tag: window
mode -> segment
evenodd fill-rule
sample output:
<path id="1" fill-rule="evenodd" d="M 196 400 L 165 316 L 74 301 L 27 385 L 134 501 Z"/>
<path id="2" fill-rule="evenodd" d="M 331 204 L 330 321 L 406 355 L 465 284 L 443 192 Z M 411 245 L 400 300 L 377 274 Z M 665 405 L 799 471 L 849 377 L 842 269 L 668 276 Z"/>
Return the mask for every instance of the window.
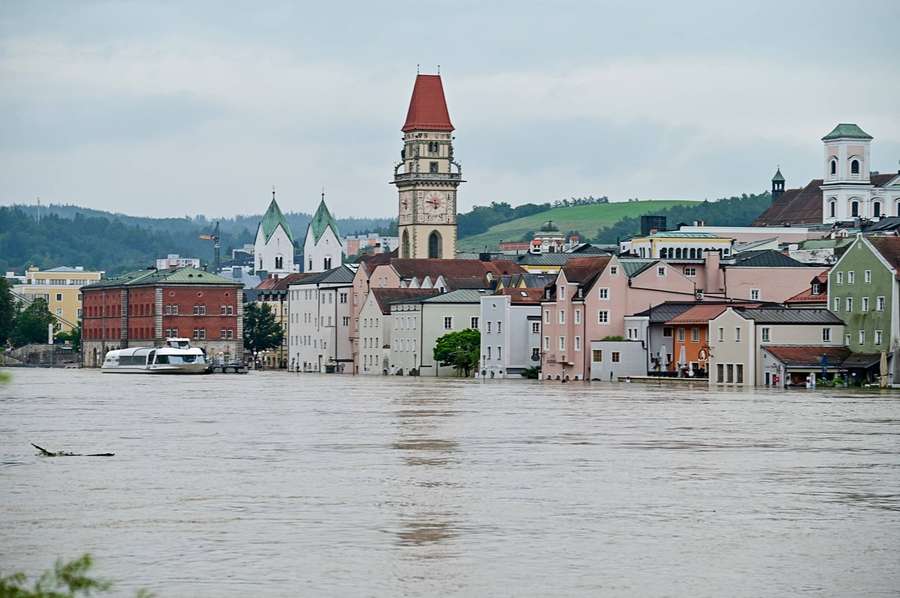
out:
<path id="1" fill-rule="evenodd" d="M 743 364 L 735 364 L 735 371 L 736 374 L 735 379 L 735 383 L 739 384 L 743 384 Z"/>
<path id="2" fill-rule="evenodd" d="M 610 275 L 612 276 L 616 276 L 618 272 L 618 266 L 611 266 L 610 269 Z"/>
<path id="3" fill-rule="evenodd" d="M 592 351 L 592 361 L 596 363 L 601 363 L 603 354 L 602 350 L 598 350 L 596 349 Z"/>
<path id="4" fill-rule="evenodd" d="M 443 320 L 443 324 L 444 330 L 451 330 L 453 327 L 453 318 L 450 316 L 445 316 Z"/>
<path id="5" fill-rule="evenodd" d="M 876 299 L 876 311 L 884 311 L 885 301 L 885 297 L 883 296 L 878 296 Z"/>
<path id="6" fill-rule="evenodd" d="M 550 322 L 550 312 L 549 310 L 545 310 L 544 313 L 544 322 L 547 324 L 551 323 Z"/>
<path id="7" fill-rule="evenodd" d="M 726 370 L 727 374 L 726 379 L 726 383 L 733 383 L 734 381 L 734 368 L 733 364 L 727 364 Z"/>
<path id="8" fill-rule="evenodd" d="M 609 298 L 609 289 L 607 288 L 600 288 L 599 291 L 599 299 L 602 300 L 608 300 Z"/>
<path id="9" fill-rule="evenodd" d="M 766 327 L 762 327 L 761 332 L 762 342 L 770 342 L 770 328 Z"/>
<path id="10" fill-rule="evenodd" d="M 861 300 L 861 311 L 864 312 L 868 312 L 869 310 L 869 297 L 862 297 Z"/>
<path id="11" fill-rule="evenodd" d="M 840 271 L 836 273 L 836 284 L 843 284 L 843 272 Z"/>
<path id="12" fill-rule="evenodd" d="M 751 289 L 750 292 L 750 299 L 753 300 L 759 300 L 760 298 L 760 289 Z"/>
<path id="13" fill-rule="evenodd" d="M 721 364 L 717 364 L 717 368 L 716 381 L 718 383 L 723 383 L 724 381 L 724 364 L 719 363 Z"/>
<path id="14" fill-rule="evenodd" d="M 493 359 L 492 358 L 492 349 L 490 345 L 486 346 L 486 358 L 489 360 Z"/>
<path id="15" fill-rule="evenodd" d="M 883 331 L 881 330 L 875 330 L 874 333 L 874 344 L 877 345 L 881 345 L 882 343 Z"/>
<path id="16" fill-rule="evenodd" d="M 700 328 L 698 327 L 693 327 L 691 333 L 691 338 L 692 342 L 696 343 L 700 342 Z"/>
<path id="17" fill-rule="evenodd" d="M 876 218 L 881 216 L 881 204 L 878 200 L 873 203 L 873 217 L 877 217 Z"/>
<path id="18" fill-rule="evenodd" d="M 822 294 L 821 293 L 821 285 L 818 283 L 813 283 L 811 287 L 811 294 L 816 295 Z"/>
<path id="19" fill-rule="evenodd" d="M 574 350 L 577 351 L 581 351 L 581 337 L 579 336 L 575 336 L 574 339 Z"/>
<path id="20" fill-rule="evenodd" d="M 830 343 L 831 341 L 831 331 L 830 327 L 826 327 L 822 329 L 822 342 L 825 343 Z"/>
<path id="21" fill-rule="evenodd" d="M 684 270 L 684 275 L 688 277 L 692 277 L 696 276 L 696 268 L 694 267 L 685 267 Z"/>
<path id="22" fill-rule="evenodd" d="M 531 326 L 531 330 L 532 334 L 539 334 L 540 332 L 540 323 L 538 322 L 532 322 Z"/>
<path id="23" fill-rule="evenodd" d="M 851 285 L 855 283 L 855 271 L 848 271 L 847 274 L 847 285 Z"/>
<path id="24" fill-rule="evenodd" d="M 620 361 L 620 352 L 614 351 L 612 352 L 611 353 L 611 361 L 614 363 L 619 363 Z"/>
<path id="25" fill-rule="evenodd" d="M 559 339 L 559 350 L 563 352 L 566 348 L 566 337 L 564 336 L 560 336 Z"/>
<path id="26" fill-rule="evenodd" d="M 561 284 L 558 288 L 558 295 L 560 300 L 565 299 L 565 295 L 566 287 L 562 285 Z"/>
<path id="27" fill-rule="evenodd" d="M 56 301 L 62 301 L 62 293 L 56 293 Z"/>
<path id="28" fill-rule="evenodd" d="M 346 327 L 350 325 L 350 317 L 348 316 L 344 316 L 342 319 L 342 325 Z"/>
<path id="29" fill-rule="evenodd" d="M 220 339 L 225 339 L 226 337 L 226 329 L 220 329 Z"/>
<path id="30" fill-rule="evenodd" d="M 837 164 L 837 160 L 833 158 L 830 163 L 830 172 L 831 176 L 836 174 Z"/>
<path id="31" fill-rule="evenodd" d="M 685 330 L 682 326 L 677 329 L 678 330 L 677 334 L 677 338 L 678 342 L 684 342 L 685 338 Z"/>
<path id="32" fill-rule="evenodd" d="M 666 269 L 664 266 L 660 266 L 658 267 L 657 268 L 657 276 L 662 277 L 666 276 Z"/>
<path id="33" fill-rule="evenodd" d="M 724 339 L 724 328 L 719 326 L 718 331 L 718 341 L 723 343 Z"/>
<path id="34" fill-rule="evenodd" d="M 543 347 L 546 352 L 550 349 L 550 340 L 549 336 L 545 336 L 543 340 Z"/>
<path id="35" fill-rule="evenodd" d="M 851 161 L 851 174 L 859 175 L 860 171 L 860 165 L 858 160 L 855 159 Z"/>
<path id="36" fill-rule="evenodd" d="M 845 340 L 844 344 L 848 346 L 851 344 L 851 337 L 850 333 L 846 333 L 844 339 Z"/>
<path id="37" fill-rule="evenodd" d="M 854 217 L 859 217 L 859 202 L 854 200 L 851 204 L 851 216 Z"/>
<path id="38" fill-rule="evenodd" d="M 496 359 L 499 360 L 497 361 L 502 360 L 502 346 L 497 346 L 497 354 Z"/>
<path id="39" fill-rule="evenodd" d="M 861 346 L 865 344 L 865 330 L 859 330 L 858 333 L 858 342 Z"/>
<path id="40" fill-rule="evenodd" d="M 275 270 L 279 270 L 283 269 L 283 257 L 279 256 L 276 256 L 275 261 Z"/>
<path id="41" fill-rule="evenodd" d="M 486 321 L 486 331 L 487 333 L 491 333 L 492 331 L 492 322 L 490 321 Z"/>
<path id="42" fill-rule="evenodd" d="M 836 296 L 833 300 L 833 311 L 837 312 L 840 311 L 840 298 Z"/>
<path id="43" fill-rule="evenodd" d="M 598 323 L 601 324 L 608 324 L 609 320 L 609 312 L 605 310 L 602 310 L 598 311 Z"/>
<path id="44" fill-rule="evenodd" d="M 438 173 L 438 169 L 439 163 L 435 161 L 431 161 L 433 162 L 429 162 L 429 173 L 434 174 Z"/>
<path id="45" fill-rule="evenodd" d="M 220 308 L 220 315 L 226 315 L 226 307 L 225 305 L 221 305 Z"/>
<path id="46" fill-rule="evenodd" d="M 741 328 L 736 326 L 735 331 L 735 342 L 741 342 Z"/>
<path id="47" fill-rule="evenodd" d="M 558 316 L 559 324 L 565 324 L 565 312 L 561 308 L 558 313 Z"/>
<path id="48" fill-rule="evenodd" d="M 479 325 L 479 317 L 476 316 L 472 316 L 470 320 L 470 328 L 473 329 L 478 329 Z"/>
<path id="49" fill-rule="evenodd" d="M 663 330 L 663 336 L 667 338 L 671 338 L 672 336 L 672 328 L 670 327 L 664 327 Z"/>
<path id="50" fill-rule="evenodd" d="M 578 325 L 579 324 L 581 323 L 581 313 L 580 309 L 576 309 L 574 313 L 574 324 Z"/>
<path id="51" fill-rule="evenodd" d="M 348 299 L 348 293 L 344 292 L 339 294 L 339 302 L 342 304 L 346 304 Z"/>
<path id="52" fill-rule="evenodd" d="M 502 333 L 502 321 L 497 321 L 497 334 Z"/>
<path id="53" fill-rule="evenodd" d="M 849 313 L 850 312 L 852 312 L 853 304 L 853 298 L 848 296 L 845 300 L 845 311 Z"/>
<path id="54" fill-rule="evenodd" d="M 836 201 L 832 199 L 829 203 L 829 213 L 831 218 L 835 218 L 836 216 Z"/>

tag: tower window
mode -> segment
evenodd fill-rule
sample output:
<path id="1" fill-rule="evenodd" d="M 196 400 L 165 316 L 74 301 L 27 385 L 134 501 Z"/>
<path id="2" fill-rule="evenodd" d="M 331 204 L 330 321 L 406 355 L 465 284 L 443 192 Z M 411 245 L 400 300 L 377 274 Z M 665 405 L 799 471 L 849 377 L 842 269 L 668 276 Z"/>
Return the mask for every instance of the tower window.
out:
<path id="1" fill-rule="evenodd" d="M 436 231 L 432 231 L 428 239 L 428 258 L 442 258 L 442 248 L 441 235 Z"/>
<path id="2" fill-rule="evenodd" d="M 851 216 L 855 218 L 855 217 L 859 217 L 859 202 L 854 200 L 851 204 Z"/>
<path id="3" fill-rule="evenodd" d="M 832 159 L 830 165 L 830 172 L 831 176 L 836 174 L 837 166 L 837 161 L 834 159 Z"/>
<path id="4" fill-rule="evenodd" d="M 281 256 L 276 256 L 275 261 L 275 269 L 278 270 L 282 270 L 283 268 L 283 257 Z"/>
<path id="5" fill-rule="evenodd" d="M 851 174 L 854 174 L 858 175 L 860 171 L 860 168 L 859 161 L 855 159 L 851 161 Z"/>
<path id="6" fill-rule="evenodd" d="M 875 201 L 873 205 L 873 217 L 881 217 L 881 204 L 879 201 Z"/>
<path id="7" fill-rule="evenodd" d="M 830 218 L 834 218 L 836 214 L 836 202 L 837 201 L 833 200 L 829 202 L 829 208 Z"/>
<path id="8" fill-rule="evenodd" d="M 439 144 L 436 142 L 429 142 L 428 145 L 428 152 L 432 154 L 435 154 L 439 152 Z"/>
<path id="9" fill-rule="evenodd" d="M 433 161 L 429 163 L 429 172 L 433 174 L 439 173 L 438 172 L 438 162 Z"/>

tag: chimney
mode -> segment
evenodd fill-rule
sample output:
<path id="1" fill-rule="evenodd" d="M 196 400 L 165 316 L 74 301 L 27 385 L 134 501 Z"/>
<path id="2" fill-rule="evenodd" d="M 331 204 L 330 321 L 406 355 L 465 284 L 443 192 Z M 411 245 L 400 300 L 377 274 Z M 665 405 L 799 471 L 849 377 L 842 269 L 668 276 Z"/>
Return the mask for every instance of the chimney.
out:
<path id="1" fill-rule="evenodd" d="M 703 290 L 707 293 L 715 293 L 722 290 L 720 265 L 721 257 L 718 250 L 712 250 L 704 252 L 704 280 L 705 282 Z"/>

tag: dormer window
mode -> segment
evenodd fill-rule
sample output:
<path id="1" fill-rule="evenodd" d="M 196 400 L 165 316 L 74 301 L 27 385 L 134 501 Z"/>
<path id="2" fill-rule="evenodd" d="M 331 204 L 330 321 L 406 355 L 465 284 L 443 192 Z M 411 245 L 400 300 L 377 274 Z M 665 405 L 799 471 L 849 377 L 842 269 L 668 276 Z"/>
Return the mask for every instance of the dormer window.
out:
<path id="1" fill-rule="evenodd" d="M 811 289 L 811 294 L 813 295 L 817 295 L 821 294 L 821 285 L 818 283 L 813 283 Z"/>
<path id="2" fill-rule="evenodd" d="M 855 159 L 851 161 L 851 174 L 858 175 L 860 172 L 860 168 L 859 161 Z"/>

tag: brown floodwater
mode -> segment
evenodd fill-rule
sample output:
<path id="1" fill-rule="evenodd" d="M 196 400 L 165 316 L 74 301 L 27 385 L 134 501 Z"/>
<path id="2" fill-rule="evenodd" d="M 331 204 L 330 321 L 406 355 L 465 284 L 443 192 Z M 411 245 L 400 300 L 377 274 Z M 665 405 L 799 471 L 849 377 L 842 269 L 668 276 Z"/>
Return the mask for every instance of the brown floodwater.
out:
<path id="1" fill-rule="evenodd" d="M 176 377 L 107 375 L 95 371 L 18 369 L 0 390 L 0 572 L 45 570 L 57 557 L 95 556 L 97 574 L 115 581 L 118 596 L 146 587 L 162 598 L 179 596 L 897 596 L 900 588 L 900 394 L 768 390 L 728 392 L 605 384 L 577 384 L 252 373 L 245 376 Z M 40 457 L 29 442 L 54 450 L 117 453 L 114 457 Z"/>

